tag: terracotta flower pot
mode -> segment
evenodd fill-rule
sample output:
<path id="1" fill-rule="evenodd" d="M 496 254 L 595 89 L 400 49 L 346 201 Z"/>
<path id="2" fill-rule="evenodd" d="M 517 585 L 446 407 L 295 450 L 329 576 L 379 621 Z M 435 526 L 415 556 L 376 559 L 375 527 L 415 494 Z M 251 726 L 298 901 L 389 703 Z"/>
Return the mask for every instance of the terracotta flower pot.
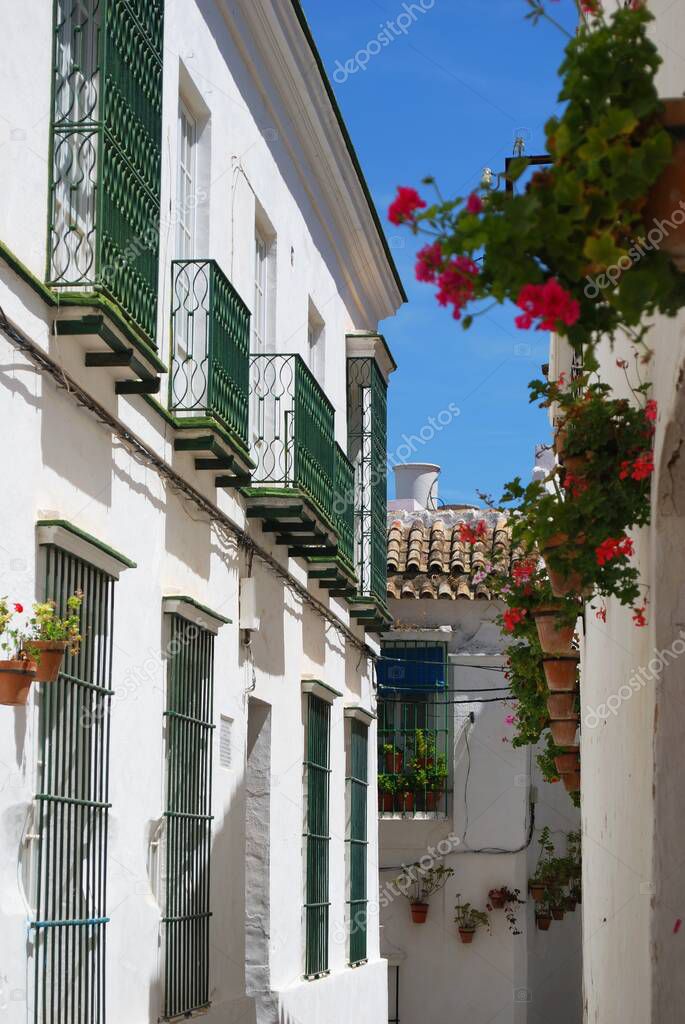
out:
<path id="1" fill-rule="evenodd" d="M 544 899 L 545 885 L 541 883 L 533 882 L 529 882 L 529 889 L 531 897 L 535 902 L 540 902 Z"/>
<path id="2" fill-rule="evenodd" d="M 563 656 L 573 654 L 572 642 L 575 632 L 575 626 L 560 626 L 558 613 L 552 608 L 547 607 L 534 610 L 534 617 L 539 638 L 543 653 Z"/>
<path id="3" fill-rule="evenodd" d="M 564 919 L 565 912 L 562 907 L 553 907 L 551 912 L 552 914 L 552 918 L 556 921 L 560 921 Z"/>
<path id="4" fill-rule="evenodd" d="M 577 684 L 578 657 L 548 658 L 546 657 L 542 660 L 548 687 L 551 692 L 575 692 Z"/>
<path id="5" fill-rule="evenodd" d="M 575 693 L 554 693 L 547 696 L 547 705 L 549 716 L 552 721 L 572 719 L 577 717 L 574 710 L 575 698 Z"/>
<path id="6" fill-rule="evenodd" d="M 502 890 L 494 889 L 488 893 L 489 901 L 494 909 L 503 909 L 505 904 L 505 898 Z"/>
<path id="7" fill-rule="evenodd" d="M 386 813 L 391 813 L 394 809 L 394 794 L 386 791 L 379 791 L 378 798 L 380 811 Z"/>
<path id="8" fill-rule="evenodd" d="M 580 759 L 578 751 L 569 752 L 563 753 L 555 757 L 555 765 L 559 774 L 563 775 L 579 771 Z"/>
<path id="9" fill-rule="evenodd" d="M 473 940 L 475 933 L 475 929 L 468 930 L 470 929 L 459 928 L 459 933 L 462 943 L 467 944 L 471 944 Z"/>
<path id="10" fill-rule="evenodd" d="M 385 753 L 385 771 L 389 774 L 399 774 L 402 772 L 403 764 L 403 751 L 395 751 L 394 753 Z"/>
<path id="11" fill-rule="evenodd" d="M 426 811 L 436 811 L 438 803 L 442 796 L 443 791 L 428 790 L 426 793 L 425 801 Z"/>
<path id="12" fill-rule="evenodd" d="M 567 896 L 564 901 L 564 906 L 566 911 L 571 913 L 575 911 L 576 907 L 576 902 L 575 898 L 571 896 Z"/>
<path id="13" fill-rule="evenodd" d="M 408 791 L 404 793 L 399 793 L 397 796 L 399 809 L 408 812 L 413 812 L 415 804 L 415 797 L 413 792 Z"/>
<path id="14" fill-rule="evenodd" d="M 544 914 L 546 915 L 536 915 L 536 923 L 538 930 L 545 931 L 549 930 L 551 923 L 551 916 Z"/>
<path id="15" fill-rule="evenodd" d="M 581 788 L 581 775 L 580 770 L 575 770 L 577 771 L 570 772 L 562 776 L 565 787 L 568 793 L 579 792 Z"/>
<path id="16" fill-rule="evenodd" d="M 425 922 L 430 904 L 423 902 L 412 902 L 410 906 L 412 921 L 417 924 L 421 924 Z"/>
<path id="17" fill-rule="evenodd" d="M 577 722 L 578 716 L 576 715 L 574 719 L 570 719 L 561 721 L 551 721 L 550 726 L 555 745 L 565 747 L 575 745 L 575 739 L 577 728 Z"/>
<path id="18" fill-rule="evenodd" d="M 672 135 L 673 149 L 672 160 L 649 192 L 643 214 L 646 232 L 657 226 L 655 222 L 668 221 L 671 226 L 661 228 L 664 236 L 656 246 L 668 253 L 679 270 L 685 271 L 685 224 L 676 225 L 672 219 L 674 211 L 678 210 L 680 202 L 685 200 L 685 138 L 673 131 L 685 125 L 685 98 L 671 98 L 662 100 L 665 108 L 661 118 L 662 124 Z"/>
<path id="19" fill-rule="evenodd" d="M 574 477 L 581 478 L 587 473 L 588 467 L 591 460 L 588 454 L 582 454 L 578 455 L 564 455 L 563 460 L 563 464 L 567 472 L 571 473 Z"/>
<path id="20" fill-rule="evenodd" d="M 28 660 L 0 660 L 0 705 L 19 706 L 27 704 L 30 687 L 36 675 L 36 663 Z"/>
<path id="21" fill-rule="evenodd" d="M 37 662 L 36 682 L 51 683 L 57 680 L 67 645 L 67 641 L 30 641 L 30 649 L 35 649 L 40 654 Z"/>
<path id="22" fill-rule="evenodd" d="M 573 594 L 579 595 L 583 592 L 581 574 L 575 571 L 566 573 L 553 569 L 547 565 L 547 571 L 553 595 L 560 598 Z"/>

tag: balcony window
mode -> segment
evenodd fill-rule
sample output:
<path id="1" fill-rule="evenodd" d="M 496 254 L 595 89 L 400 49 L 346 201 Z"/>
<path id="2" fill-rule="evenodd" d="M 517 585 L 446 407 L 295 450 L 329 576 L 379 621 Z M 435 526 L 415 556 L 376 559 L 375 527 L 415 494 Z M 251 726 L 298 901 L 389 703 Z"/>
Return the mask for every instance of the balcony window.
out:
<path id="1" fill-rule="evenodd" d="M 177 188 L 176 234 L 176 253 L 178 259 L 192 259 L 196 254 L 196 218 L 195 214 L 197 181 L 197 123 L 185 104 L 180 101 L 179 108 Z"/>
<path id="2" fill-rule="evenodd" d="M 451 758 L 450 723 L 446 646 L 415 641 L 398 641 L 382 645 L 382 656 L 377 663 L 378 691 L 378 756 L 379 812 L 381 816 L 444 817 L 447 813 Z"/>

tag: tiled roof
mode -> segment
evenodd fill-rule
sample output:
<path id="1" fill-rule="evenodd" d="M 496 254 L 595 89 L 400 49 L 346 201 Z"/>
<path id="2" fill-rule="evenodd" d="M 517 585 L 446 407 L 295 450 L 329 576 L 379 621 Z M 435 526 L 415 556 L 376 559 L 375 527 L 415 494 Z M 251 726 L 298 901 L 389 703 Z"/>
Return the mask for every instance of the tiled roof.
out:
<path id="1" fill-rule="evenodd" d="M 387 590 L 388 598 L 407 599 L 490 599 L 491 593 L 487 584 L 487 573 L 493 565 L 509 571 L 513 559 L 510 528 L 504 515 L 500 512 L 470 508 L 412 512 L 389 510 L 387 544 L 388 577 Z M 486 531 L 482 538 L 471 543 L 460 540 L 460 525 L 465 524 L 474 529 L 480 521 L 485 523 Z"/>

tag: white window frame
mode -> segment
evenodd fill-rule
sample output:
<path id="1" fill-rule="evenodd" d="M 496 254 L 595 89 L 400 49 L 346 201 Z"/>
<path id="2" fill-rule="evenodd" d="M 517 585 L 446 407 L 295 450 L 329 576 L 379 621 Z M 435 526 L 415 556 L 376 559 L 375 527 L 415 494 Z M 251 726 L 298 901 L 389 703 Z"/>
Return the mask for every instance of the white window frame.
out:
<path id="1" fill-rule="evenodd" d="M 176 255 L 178 259 L 191 259 L 195 257 L 197 234 L 196 210 L 198 130 L 197 120 L 181 98 L 179 102 L 178 123 L 177 196 L 176 223 Z"/>
<path id="2" fill-rule="evenodd" d="M 262 353 L 267 351 L 269 316 L 268 304 L 269 300 L 269 243 L 260 231 L 256 228 L 255 233 L 254 299 L 253 332 L 253 352 Z"/>

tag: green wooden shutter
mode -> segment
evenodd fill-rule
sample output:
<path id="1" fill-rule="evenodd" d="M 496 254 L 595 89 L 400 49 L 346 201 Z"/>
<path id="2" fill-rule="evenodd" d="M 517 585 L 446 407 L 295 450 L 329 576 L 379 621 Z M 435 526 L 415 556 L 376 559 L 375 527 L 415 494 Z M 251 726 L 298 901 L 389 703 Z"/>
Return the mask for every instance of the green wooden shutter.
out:
<path id="1" fill-rule="evenodd" d="M 165 964 L 164 1019 L 170 1019 L 209 1006 L 209 950 L 212 757 L 214 635 L 177 615 L 172 615 L 166 705 L 166 808 L 167 830 L 166 853 Z"/>
<path id="2" fill-rule="evenodd" d="M 350 722 L 348 792 L 349 808 L 348 864 L 349 868 L 349 963 L 358 964 L 367 958 L 367 852 L 368 848 L 367 825 L 368 761 L 368 725 L 353 718 Z"/>
<path id="3" fill-rule="evenodd" d="M 109 750 L 114 580 L 102 571 L 56 547 L 48 545 L 45 595 L 56 602 L 58 615 L 65 616 L 67 598 L 79 588 L 84 594 L 81 616 L 82 643 L 79 655 L 66 654 L 58 681 L 39 685 L 39 697 L 38 835 L 36 919 L 31 922 L 34 961 L 33 998 L 33 1019 L 36 1024 L 103 1024 L 105 1017 L 105 959 L 107 846 L 109 797 Z"/>
<path id="4" fill-rule="evenodd" d="M 151 345 L 155 343 L 158 284 L 161 155 L 163 0 L 54 0 L 53 106 L 49 206 L 48 283 L 62 291 L 96 291 L 113 300 Z"/>
<path id="5" fill-rule="evenodd" d="M 330 845 L 329 822 L 330 732 L 330 704 L 312 694 L 308 694 L 306 700 L 306 746 L 304 767 L 305 790 L 305 974 L 310 978 L 328 971 L 329 895 L 329 849 Z"/>

